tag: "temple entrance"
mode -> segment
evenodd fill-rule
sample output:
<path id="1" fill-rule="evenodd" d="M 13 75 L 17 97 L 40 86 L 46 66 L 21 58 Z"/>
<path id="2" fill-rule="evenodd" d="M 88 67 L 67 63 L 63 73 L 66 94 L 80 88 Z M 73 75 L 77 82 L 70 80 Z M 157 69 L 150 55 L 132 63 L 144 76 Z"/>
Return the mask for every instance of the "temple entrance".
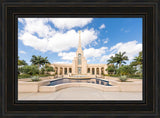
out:
<path id="1" fill-rule="evenodd" d="M 78 74 L 81 74 L 81 67 L 78 67 Z"/>

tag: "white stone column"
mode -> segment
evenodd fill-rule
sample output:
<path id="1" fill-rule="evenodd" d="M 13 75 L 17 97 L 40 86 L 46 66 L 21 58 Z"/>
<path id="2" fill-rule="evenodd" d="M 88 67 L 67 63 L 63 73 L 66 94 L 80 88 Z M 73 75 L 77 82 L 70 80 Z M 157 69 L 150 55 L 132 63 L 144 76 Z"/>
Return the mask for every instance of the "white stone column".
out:
<path id="1" fill-rule="evenodd" d="M 97 73 L 96 74 L 97 70 L 96 72 L 96 66 L 95 69 L 95 76 Z"/>
<path id="2" fill-rule="evenodd" d="M 64 70 L 65 70 L 63 66 L 62 68 L 62 75 L 64 75 Z"/>
<path id="3" fill-rule="evenodd" d="M 105 64 L 104 69 L 104 74 L 108 74 L 108 71 L 105 71 L 106 70 L 108 66 L 106 65 Z"/>
<path id="4" fill-rule="evenodd" d="M 60 67 L 57 67 L 57 74 L 60 75 Z"/>
<path id="5" fill-rule="evenodd" d="M 69 74 L 69 67 L 67 67 L 67 74 Z"/>
<path id="6" fill-rule="evenodd" d="M 101 75 L 101 67 L 99 67 L 99 75 Z"/>
<path id="7" fill-rule="evenodd" d="M 92 67 L 90 67 L 90 73 L 92 76 Z"/>

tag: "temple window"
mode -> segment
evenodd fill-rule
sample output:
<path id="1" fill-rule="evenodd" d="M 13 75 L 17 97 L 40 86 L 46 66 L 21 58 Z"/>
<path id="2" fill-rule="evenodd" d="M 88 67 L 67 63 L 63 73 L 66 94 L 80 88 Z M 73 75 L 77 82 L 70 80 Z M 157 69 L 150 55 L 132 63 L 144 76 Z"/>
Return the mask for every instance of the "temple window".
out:
<path id="1" fill-rule="evenodd" d="M 78 54 L 78 65 L 81 65 L 81 54 Z"/>

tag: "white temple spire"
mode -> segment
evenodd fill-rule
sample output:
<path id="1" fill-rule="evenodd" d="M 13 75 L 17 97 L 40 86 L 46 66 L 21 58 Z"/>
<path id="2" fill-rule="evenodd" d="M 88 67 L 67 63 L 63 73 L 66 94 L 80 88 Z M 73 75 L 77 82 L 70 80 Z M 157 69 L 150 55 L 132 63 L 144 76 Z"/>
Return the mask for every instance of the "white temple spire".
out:
<path id="1" fill-rule="evenodd" d="M 78 49 L 81 49 L 81 31 L 79 29 L 79 40 Z"/>

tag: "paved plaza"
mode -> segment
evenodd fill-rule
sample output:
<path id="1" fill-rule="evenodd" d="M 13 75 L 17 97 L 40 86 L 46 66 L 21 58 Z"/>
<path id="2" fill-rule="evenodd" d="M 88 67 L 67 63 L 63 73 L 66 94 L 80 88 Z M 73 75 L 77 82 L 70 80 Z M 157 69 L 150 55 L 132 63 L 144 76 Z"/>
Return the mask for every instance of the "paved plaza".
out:
<path id="1" fill-rule="evenodd" d="M 69 87 L 71 88 L 66 88 L 55 92 L 41 93 L 40 92 L 36 93 L 18 93 L 18 100 L 142 100 L 142 92 L 105 92 L 94 88 L 84 87 Z"/>

